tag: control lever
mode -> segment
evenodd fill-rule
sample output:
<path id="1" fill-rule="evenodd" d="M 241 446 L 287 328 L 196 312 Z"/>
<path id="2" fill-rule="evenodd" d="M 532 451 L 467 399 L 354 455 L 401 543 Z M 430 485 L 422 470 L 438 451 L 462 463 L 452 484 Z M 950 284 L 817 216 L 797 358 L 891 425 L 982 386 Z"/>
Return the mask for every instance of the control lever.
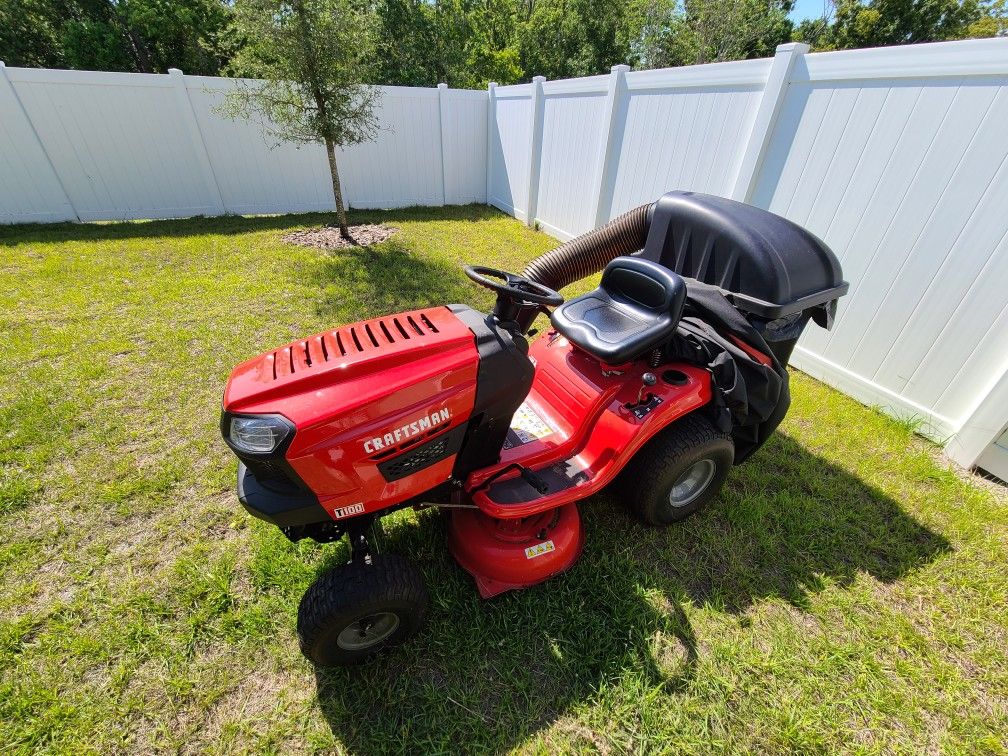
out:
<path id="1" fill-rule="evenodd" d="M 645 399 L 644 393 L 647 388 L 654 386 L 657 382 L 657 378 L 652 372 L 646 372 L 641 376 L 642 382 L 635 404 L 633 405 L 637 406 L 640 405 Z"/>

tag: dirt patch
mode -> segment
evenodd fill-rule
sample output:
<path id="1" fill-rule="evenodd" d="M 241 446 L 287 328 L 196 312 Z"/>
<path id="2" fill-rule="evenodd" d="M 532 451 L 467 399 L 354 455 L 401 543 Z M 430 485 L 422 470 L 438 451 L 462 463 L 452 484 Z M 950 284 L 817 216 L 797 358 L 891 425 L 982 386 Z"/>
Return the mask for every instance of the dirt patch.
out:
<path id="1" fill-rule="evenodd" d="M 399 229 L 382 224 L 362 224 L 349 227 L 350 234 L 357 244 L 349 242 L 342 238 L 338 227 L 332 226 L 325 226 L 318 228 L 301 230 L 288 233 L 281 237 L 284 242 L 300 246 L 324 249 L 339 249 L 357 246 L 366 247 L 383 242 L 395 233 Z"/>

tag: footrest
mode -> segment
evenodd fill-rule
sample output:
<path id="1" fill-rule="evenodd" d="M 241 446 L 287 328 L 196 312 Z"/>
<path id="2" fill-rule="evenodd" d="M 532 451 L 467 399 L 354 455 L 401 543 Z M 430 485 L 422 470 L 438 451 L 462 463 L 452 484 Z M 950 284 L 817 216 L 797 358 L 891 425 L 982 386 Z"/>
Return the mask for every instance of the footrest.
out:
<path id="1" fill-rule="evenodd" d="M 561 491 L 584 483 L 590 480 L 590 475 L 576 457 L 543 469 L 534 471 L 535 475 L 549 487 L 545 493 L 540 493 L 523 478 L 519 475 L 492 483 L 484 492 L 487 498 L 497 505 L 523 504 L 554 495 Z"/>

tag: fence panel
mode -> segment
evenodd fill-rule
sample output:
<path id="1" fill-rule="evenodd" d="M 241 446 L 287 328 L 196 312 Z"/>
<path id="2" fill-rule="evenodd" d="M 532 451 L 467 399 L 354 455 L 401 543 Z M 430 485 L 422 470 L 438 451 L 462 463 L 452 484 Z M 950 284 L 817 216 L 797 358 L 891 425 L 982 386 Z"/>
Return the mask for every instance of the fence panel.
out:
<path id="1" fill-rule="evenodd" d="M 488 181 L 488 202 L 520 219 L 525 220 L 524 208 L 528 200 L 529 158 L 532 142 L 532 85 L 518 85 L 493 88 L 492 100 L 493 116 L 489 131 L 488 169 L 490 173 Z"/>
<path id="2" fill-rule="evenodd" d="M 617 119 L 616 168 L 606 217 L 610 218 L 655 198 L 671 188 L 685 189 L 730 196 L 744 146 L 751 130 L 769 68 L 768 59 L 679 69 L 633 72 L 626 74 L 628 94 L 621 103 Z"/>
<path id="3" fill-rule="evenodd" d="M 80 220 L 125 219 L 216 214 L 220 205 L 206 179 L 191 146 L 188 128 L 172 94 L 170 77 L 166 76 L 7 68 L 12 84 Z"/>
<path id="4" fill-rule="evenodd" d="M 489 162 L 492 203 L 524 220 L 531 188 L 535 223 L 557 238 L 567 239 L 675 187 L 730 196 L 770 69 L 770 59 L 638 72 L 543 83 L 541 115 L 534 119 L 534 85 L 495 88 L 491 104 L 492 147 Z M 529 158 L 535 175 L 529 175 Z"/>
<path id="5" fill-rule="evenodd" d="M 601 142 L 605 136 L 604 106 L 609 76 L 599 76 L 544 83 L 543 100 L 538 192 L 534 216 L 545 232 L 561 238 L 569 238 L 594 227 L 595 192 L 588 182 L 595 172 Z"/>
<path id="6" fill-rule="evenodd" d="M 278 143 L 255 121 L 230 119 L 220 115 L 217 109 L 222 103 L 227 92 L 240 86 L 254 86 L 254 81 L 229 80 L 213 77 L 185 76 L 186 87 L 226 210 L 236 214 L 324 211 L 335 209 L 326 156 L 323 147 L 318 144 L 297 145 L 289 143 Z"/>
<path id="7" fill-rule="evenodd" d="M 841 302 L 834 330 L 809 329 L 796 352 L 795 364 L 834 383 L 841 381 L 861 399 L 892 407 L 928 422 L 930 434 L 942 439 L 957 431 L 1005 367 L 1008 350 L 1008 294 L 1006 234 L 1008 230 L 1008 146 L 1003 125 L 1008 121 L 1008 65 L 1001 75 L 990 75 L 990 54 L 1006 46 L 988 41 L 956 45 L 959 55 L 969 51 L 974 67 L 948 65 L 924 77 L 930 57 L 943 54 L 946 45 L 807 55 L 797 66 L 752 201 L 799 223 L 825 239 L 840 258 L 852 289 Z"/>
<path id="8" fill-rule="evenodd" d="M 327 162 L 321 145 L 278 144 L 257 122 L 222 117 L 217 110 L 227 90 L 256 82 L 211 77 L 132 74 L 37 69 L 3 68 L 0 78 L 0 106 L 4 127 L 0 142 L 0 222 L 156 218 L 229 213 L 272 213 L 331 210 L 334 206 Z M 350 206 L 379 208 L 485 201 L 487 154 L 486 93 L 402 87 L 383 87 L 378 113 L 379 129 L 374 141 L 342 149 L 339 159 L 345 199 Z"/>
<path id="9" fill-rule="evenodd" d="M 7 69 L 0 62 L 0 113 L 4 114 L 0 131 L 0 199 L 0 223 L 51 222 L 77 219 L 76 214 L 27 116 L 7 75 Z"/>
<path id="10" fill-rule="evenodd" d="M 355 207 L 372 208 L 443 204 L 444 196 L 441 157 L 440 112 L 437 90 L 405 87 L 382 87 L 381 108 L 379 114 L 380 128 L 374 140 L 342 150 L 340 163 L 347 185 L 350 204 Z"/>
<path id="11" fill-rule="evenodd" d="M 486 203 L 487 145 L 487 94 L 481 91 L 445 90 L 446 107 L 441 123 L 444 151 L 445 203 L 450 204 Z"/>

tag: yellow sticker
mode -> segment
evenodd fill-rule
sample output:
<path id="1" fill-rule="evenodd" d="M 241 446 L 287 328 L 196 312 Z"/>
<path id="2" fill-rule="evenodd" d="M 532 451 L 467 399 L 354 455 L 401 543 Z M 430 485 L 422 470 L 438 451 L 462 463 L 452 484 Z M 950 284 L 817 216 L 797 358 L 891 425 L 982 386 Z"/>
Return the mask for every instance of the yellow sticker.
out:
<path id="1" fill-rule="evenodd" d="M 510 430 L 518 437 L 519 445 L 527 443 L 535 439 L 541 439 L 554 433 L 554 429 L 537 413 L 524 402 L 517 410 L 512 418 Z"/>
<path id="2" fill-rule="evenodd" d="M 525 554 L 527 559 L 532 559 L 555 550 L 555 546 L 552 540 L 548 540 L 538 544 L 525 548 Z"/>

